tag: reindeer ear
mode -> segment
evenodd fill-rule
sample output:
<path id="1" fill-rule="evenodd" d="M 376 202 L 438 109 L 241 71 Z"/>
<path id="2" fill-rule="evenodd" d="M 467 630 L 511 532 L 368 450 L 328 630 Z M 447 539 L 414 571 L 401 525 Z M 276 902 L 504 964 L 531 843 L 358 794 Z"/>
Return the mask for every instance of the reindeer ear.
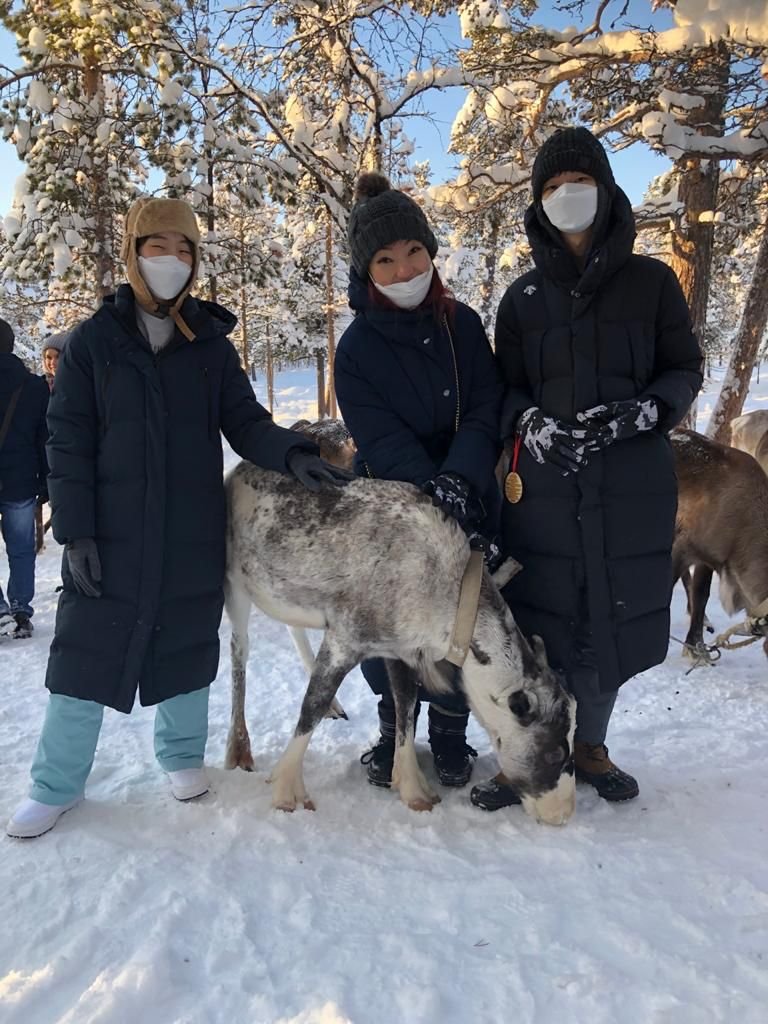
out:
<path id="1" fill-rule="evenodd" d="M 511 557 L 504 560 L 497 570 L 490 576 L 499 589 L 503 587 L 523 568 L 521 564 Z"/>
<path id="2" fill-rule="evenodd" d="M 521 689 L 512 693 L 508 699 L 508 704 L 511 711 L 518 719 L 522 725 L 527 726 L 531 724 L 535 717 L 534 710 L 527 692 Z"/>
<path id="3" fill-rule="evenodd" d="M 544 642 L 541 637 L 537 635 L 533 635 L 531 639 L 535 662 L 538 668 L 543 671 L 549 668 Z"/>

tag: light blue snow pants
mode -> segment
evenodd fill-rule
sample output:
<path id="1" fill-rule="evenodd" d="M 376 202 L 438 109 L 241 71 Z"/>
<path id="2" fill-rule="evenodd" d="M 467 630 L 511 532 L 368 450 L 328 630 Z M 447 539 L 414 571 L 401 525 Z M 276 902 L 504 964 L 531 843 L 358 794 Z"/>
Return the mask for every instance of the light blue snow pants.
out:
<path id="1" fill-rule="evenodd" d="M 82 795 L 92 766 L 105 709 L 102 704 L 51 693 L 41 734 L 31 770 L 32 786 L 29 796 L 42 803 L 56 806 L 65 804 Z M 199 690 L 168 699 L 157 705 L 154 729 L 154 744 L 157 760 L 165 771 L 202 767 L 207 738 L 209 686 Z"/>

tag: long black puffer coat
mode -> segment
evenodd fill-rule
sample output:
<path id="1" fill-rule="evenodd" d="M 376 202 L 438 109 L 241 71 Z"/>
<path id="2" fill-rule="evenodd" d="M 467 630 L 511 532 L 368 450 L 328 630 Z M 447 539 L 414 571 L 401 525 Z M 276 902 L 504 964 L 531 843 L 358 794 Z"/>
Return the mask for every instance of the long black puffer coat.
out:
<path id="1" fill-rule="evenodd" d="M 611 202 L 601 186 L 600 230 L 585 268 L 581 272 L 557 233 L 532 205 L 525 220 L 536 268 L 511 284 L 500 305 L 496 328 L 496 350 L 507 387 L 502 413 L 502 431 L 509 436 L 520 413 L 532 406 L 577 426 L 576 414 L 600 403 L 651 396 L 659 400 L 661 414 L 658 429 L 609 446 L 577 474 L 565 477 L 552 464 L 539 465 L 522 445 L 518 467 L 525 491 L 519 504 L 504 503 L 502 520 L 505 551 L 520 561 L 524 568 L 510 583 L 504 593 L 523 631 L 543 636 L 551 664 L 566 671 L 574 665 L 574 638 L 589 628 L 597 655 L 601 689 L 610 691 L 635 674 L 664 660 L 668 644 L 672 546 L 678 489 L 667 432 L 682 420 L 702 382 L 701 355 L 681 289 L 673 271 L 662 262 L 632 253 L 635 231 L 630 203 L 619 189 Z"/>
<path id="2" fill-rule="evenodd" d="M 207 686 L 217 674 L 225 563 L 225 504 L 220 430 L 239 455 L 271 470 L 286 471 L 286 454 L 297 448 L 316 451 L 314 444 L 276 425 L 256 399 L 228 336 L 236 319 L 219 305 L 188 298 L 180 312 L 197 337 L 190 343 L 178 333 L 156 356 L 137 327 L 133 291 L 125 284 L 92 317 L 74 330 L 59 365 L 48 414 L 50 475 L 49 482 L 54 535 L 59 542 L 95 537 L 102 568 L 101 598 L 84 597 L 74 587 L 65 555 L 62 568 L 63 584 L 45 682 L 51 692 L 98 702 L 124 712 L 131 711 L 138 688 L 141 704 L 148 705 Z"/>

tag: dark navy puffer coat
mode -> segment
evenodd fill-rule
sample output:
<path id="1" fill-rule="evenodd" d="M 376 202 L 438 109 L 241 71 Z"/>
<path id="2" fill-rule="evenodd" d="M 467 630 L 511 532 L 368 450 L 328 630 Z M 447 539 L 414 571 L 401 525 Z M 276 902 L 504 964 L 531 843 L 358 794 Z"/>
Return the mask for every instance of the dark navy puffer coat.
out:
<path id="1" fill-rule="evenodd" d="M 0 502 L 24 501 L 45 494 L 47 490 L 46 480 L 47 470 L 45 448 L 47 435 L 46 418 L 49 390 L 45 379 L 29 372 L 19 358 L 11 353 L 0 353 L 0 425 L 2 423 L 16 388 L 21 388 L 5 441 L 0 450 Z"/>
<path id="2" fill-rule="evenodd" d="M 59 364 L 48 416 L 51 503 L 54 535 L 59 542 L 88 537 L 95 538 L 102 566 L 102 597 L 93 600 L 76 592 L 64 557 L 63 583 L 45 683 L 52 692 L 95 701 L 129 713 L 138 688 L 141 704 L 148 705 L 207 686 L 217 674 L 225 563 L 225 506 L 220 430 L 240 456 L 271 470 L 285 471 L 287 454 L 294 449 L 317 450 L 298 434 L 278 427 L 256 399 L 228 336 L 236 318 L 216 304 L 187 299 L 181 313 L 197 337 L 190 343 L 178 333 L 156 356 L 137 327 L 132 289 L 124 284 L 92 318 L 75 328 Z"/>
<path id="3" fill-rule="evenodd" d="M 450 324 L 458 371 L 460 422 L 456 432 L 456 377 L 447 328 L 436 320 L 431 307 L 410 311 L 382 309 L 369 303 L 367 288 L 352 269 L 350 276 L 350 303 L 357 315 L 340 340 L 335 361 L 335 388 L 342 416 L 358 448 L 358 472 L 378 478 L 410 482 L 420 486 L 440 472 L 454 472 L 467 480 L 486 508 L 483 532 L 495 532 L 500 504 L 494 471 L 500 452 L 498 423 L 502 386 L 500 373 L 479 317 L 469 306 L 456 302 L 454 322 Z"/>
<path id="4" fill-rule="evenodd" d="M 576 414 L 600 403 L 650 396 L 660 400 L 661 418 L 658 429 L 608 447 L 577 474 L 565 477 L 551 464 L 539 465 L 522 446 L 518 465 L 525 491 L 518 505 L 505 502 L 502 516 L 505 550 L 524 566 L 504 592 L 523 631 L 543 636 L 551 664 L 566 671 L 573 665 L 574 639 L 588 626 L 597 655 L 601 689 L 614 691 L 624 680 L 664 659 L 668 645 L 671 561 L 677 494 L 672 454 L 666 433 L 682 420 L 702 382 L 701 355 L 681 288 L 672 270 L 660 261 L 632 254 L 635 232 L 631 206 L 620 190 L 611 204 L 603 194 L 603 230 L 584 270 L 580 272 L 557 233 L 531 207 L 525 220 L 536 268 L 513 283 L 501 301 L 496 326 L 496 350 L 507 385 L 502 414 L 503 431 L 509 436 L 521 411 L 534 405 L 570 424 L 577 424 Z"/>

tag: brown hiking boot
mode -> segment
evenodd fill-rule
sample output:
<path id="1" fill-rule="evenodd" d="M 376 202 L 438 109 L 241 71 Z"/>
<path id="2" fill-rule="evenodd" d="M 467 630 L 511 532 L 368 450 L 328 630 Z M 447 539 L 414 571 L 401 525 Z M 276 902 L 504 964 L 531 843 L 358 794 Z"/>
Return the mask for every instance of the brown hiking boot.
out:
<path id="1" fill-rule="evenodd" d="M 639 793 L 638 783 L 634 778 L 620 769 L 609 759 L 607 747 L 603 744 L 592 744 L 576 741 L 574 745 L 575 765 L 575 779 L 591 784 L 601 797 L 609 801 L 619 802 L 636 798 Z"/>

